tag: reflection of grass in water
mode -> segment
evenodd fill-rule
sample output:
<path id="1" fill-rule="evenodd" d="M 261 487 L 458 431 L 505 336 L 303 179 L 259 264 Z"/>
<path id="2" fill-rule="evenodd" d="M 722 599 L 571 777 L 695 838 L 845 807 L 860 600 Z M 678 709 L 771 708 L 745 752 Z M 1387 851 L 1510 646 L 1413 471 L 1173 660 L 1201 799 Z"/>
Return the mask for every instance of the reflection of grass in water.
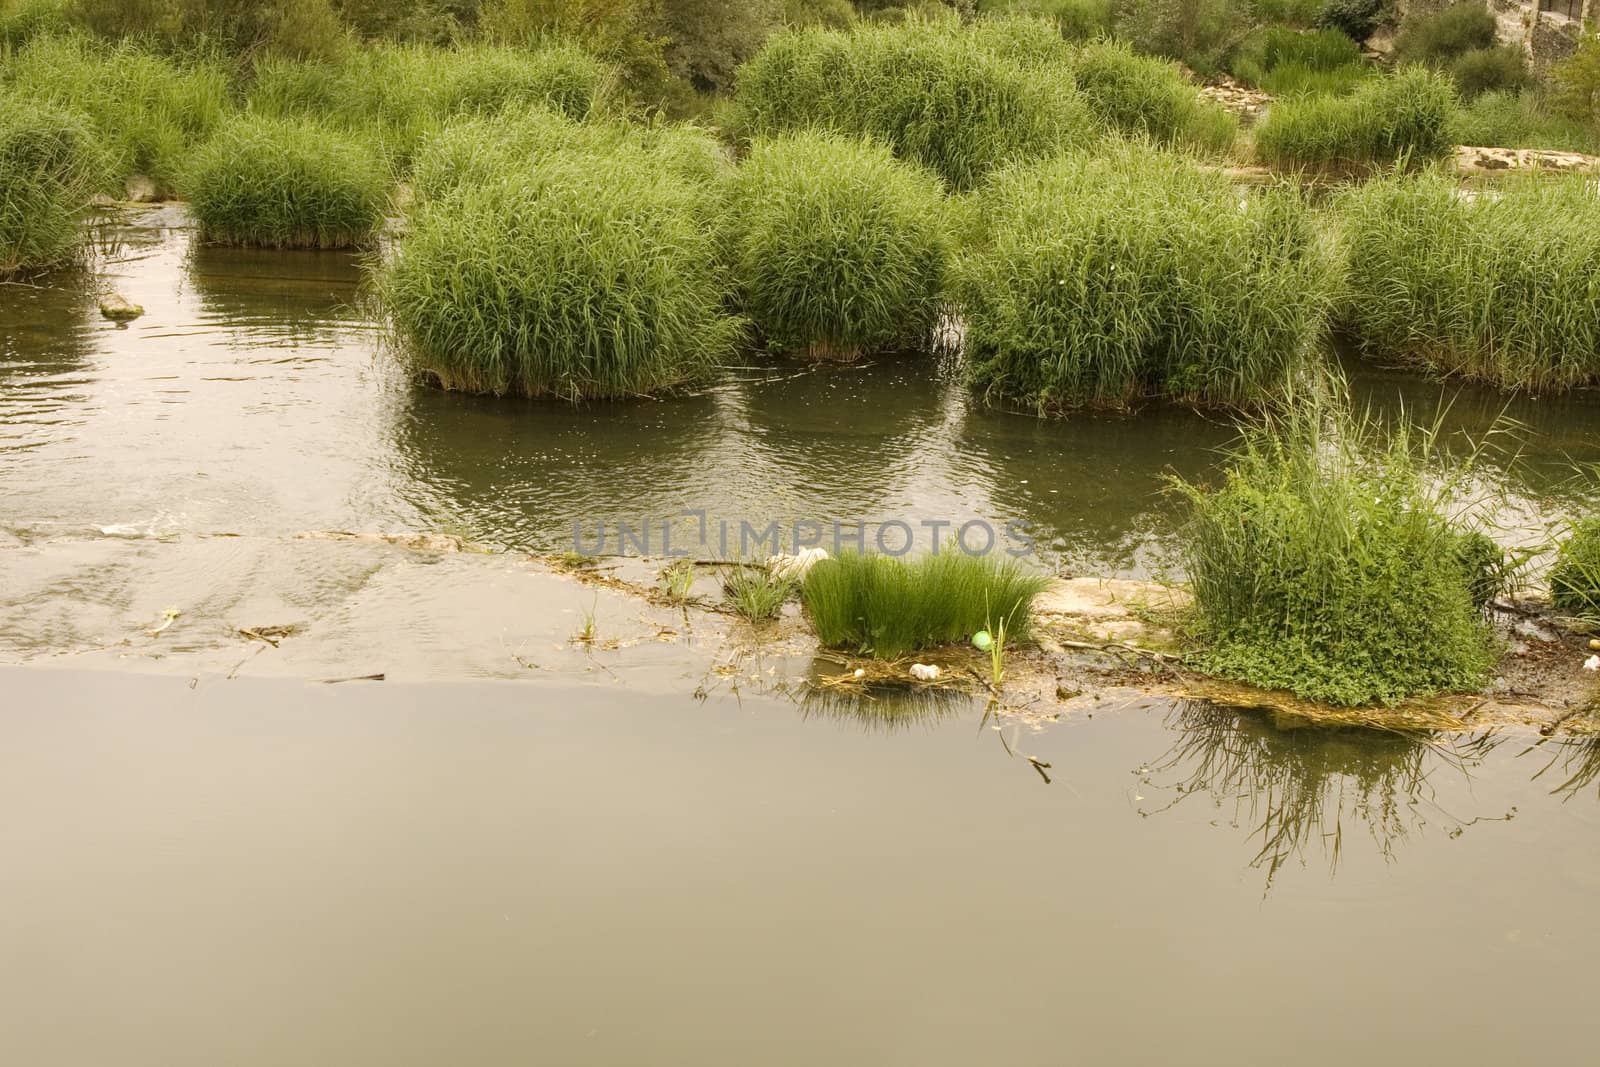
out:
<path id="1" fill-rule="evenodd" d="M 1544 767 L 1532 777 L 1536 781 L 1557 768 L 1562 780 L 1551 789 L 1551 794 L 1569 800 L 1593 788 L 1600 798 L 1600 707 L 1590 708 L 1583 722 L 1584 732 L 1571 735 L 1558 742 L 1556 750 Z M 1532 752 L 1538 745 L 1526 750 Z"/>
<path id="2" fill-rule="evenodd" d="M 977 710 L 980 700 L 969 693 L 953 688 L 926 688 L 887 684 L 848 689 L 808 686 L 797 699 L 803 719 L 819 718 L 843 722 L 859 722 L 866 732 L 892 733 L 916 726 L 931 727 L 944 720 Z"/>
<path id="3" fill-rule="evenodd" d="M 1267 889 L 1284 864 L 1318 846 L 1326 853 L 1331 875 L 1343 855 L 1345 818 L 1354 817 L 1366 826 L 1381 856 L 1392 860 L 1397 844 L 1428 822 L 1422 806 L 1437 804 L 1428 778 L 1441 761 L 1465 773 L 1492 745 L 1485 736 L 1446 748 L 1427 734 L 1405 734 L 1353 728 L 1324 729 L 1287 716 L 1224 708 L 1197 701 L 1177 705 L 1165 723 L 1179 738 L 1151 770 L 1179 774 L 1170 808 L 1194 793 L 1208 793 L 1219 807 L 1231 799 L 1237 820 L 1247 821 L 1259 846 L 1250 866 L 1265 869 Z"/>

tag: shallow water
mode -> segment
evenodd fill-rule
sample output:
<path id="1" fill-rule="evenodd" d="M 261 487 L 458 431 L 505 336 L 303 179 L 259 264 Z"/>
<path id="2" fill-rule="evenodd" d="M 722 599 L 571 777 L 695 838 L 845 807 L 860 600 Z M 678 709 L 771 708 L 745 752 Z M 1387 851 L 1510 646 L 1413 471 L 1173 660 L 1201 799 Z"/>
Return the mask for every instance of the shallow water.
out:
<path id="1" fill-rule="evenodd" d="M 1224 1063 L 1585 1062 L 1592 1054 L 1591 965 L 1600 944 L 1596 787 L 1559 794 L 1563 759 L 1600 766 L 1590 753 L 1521 741 L 1413 740 L 1276 728 L 1243 714 L 1202 707 L 1132 711 L 1032 731 L 983 729 L 978 708 L 947 707 L 899 730 L 769 699 L 640 701 L 622 692 L 525 684 L 312 686 L 13 670 L 0 674 L 10 704 L 0 723 L 0 1059 L 33 1065 L 523 1064 L 723 1064 Z M 1026 757 L 1049 764 L 1047 785 Z"/>
<path id="2" fill-rule="evenodd" d="M 105 231 L 96 269 L 148 313 L 125 329 L 101 321 L 80 281 L 0 288 L 0 663 L 0 734 L 0 1062 L 163 1064 L 1251 1062 L 1454 1061 L 1584 1060 L 1600 869 L 1600 745 L 1556 736 L 1415 737 L 1311 729 L 1245 712 L 1150 700 L 1055 722 L 1045 707 L 999 721 L 965 698 L 803 693 L 761 652 L 730 667 L 720 642 L 669 611 L 504 557 L 412 551 L 380 541 L 298 536 L 313 531 L 450 533 L 504 547 L 563 551 L 574 527 L 704 510 L 708 520 L 1026 521 L 1052 565 L 1136 577 L 1161 566 L 1174 535 L 1165 475 L 1207 476 L 1229 422 L 1174 410 L 1049 422 L 973 406 L 949 368 L 908 359 L 822 369 L 759 359 L 689 399 L 579 408 L 446 395 L 406 381 L 362 309 L 359 265 L 346 255 L 227 252 L 193 247 L 179 209 L 162 207 Z M 1357 398 L 1428 417 L 1448 399 L 1447 428 L 1480 435 L 1504 413 L 1524 422 L 1519 462 L 1488 464 L 1481 486 L 1510 537 L 1536 543 L 1545 524 L 1596 499 L 1576 471 L 1600 459 L 1600 405 L 1591 397 L 1514 399 L 1357 367 Z M 569 634 L 591 615 L 611 648 L 575 647 Z M 374 674 L 388 682 L 310 685 L 303 680 Z M 279 647 L 242 632 L 296 632 Z"/>

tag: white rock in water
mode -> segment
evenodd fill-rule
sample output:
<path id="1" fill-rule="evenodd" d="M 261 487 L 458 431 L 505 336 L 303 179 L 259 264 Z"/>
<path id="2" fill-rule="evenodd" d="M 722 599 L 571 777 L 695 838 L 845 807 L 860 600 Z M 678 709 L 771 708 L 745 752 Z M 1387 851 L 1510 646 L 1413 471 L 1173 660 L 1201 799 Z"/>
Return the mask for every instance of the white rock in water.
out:
<path id="1" fill-rule="evenodd" d="M 918 663 L 911 666 L 910 671 L 912 677 L 920 681 L 937 681 L 941 675 L 941 669 L 936 665 L 931 665 Z"/>
<path id="2" fill-rule="evenodd" d="M 816 563 L 829 558 L 829 552 L 819 547 L 805 549 L 798 556 L 776 555 L 768 558 L 767 567 L 774 577 L 785 580 L 802 580 Z"/>

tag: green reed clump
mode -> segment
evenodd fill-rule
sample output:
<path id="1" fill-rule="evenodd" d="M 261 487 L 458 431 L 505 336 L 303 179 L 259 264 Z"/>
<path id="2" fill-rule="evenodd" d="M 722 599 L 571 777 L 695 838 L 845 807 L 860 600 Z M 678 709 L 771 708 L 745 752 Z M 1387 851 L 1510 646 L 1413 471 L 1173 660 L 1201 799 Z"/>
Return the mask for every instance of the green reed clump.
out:
<path id="1" fill-rule="evenodd" d="M 1272 105 L 1254 133 L 1256 150 L 1264 160 L 1281 165 L 1303 163 L 1390 164 L 1403 157 L 1415 162 L 1437 159 L 1451 152 L 1450 124 L 1457 107 L 1457 93 L 1450 77 L 1421 67 L 1408 67 L 1389 76 L 1366 79 L 1346 97 L 1304 96 L 1281 100 Z"/>
<path id="2" fill-rule="evenodd" d="M 1256 30 L 1235 49 L 1229 60 L 1230 73 L 1246 84 L 1264 86 L 1271 75 L 1283 67 L 1293 65 L 1315 71 L 1330 71 L 1342 68 L 1367 66 L 1359 46 L 1348 36 L 1336 30 L 1298 31 L 1280 25 L 1269 25 Z"/>
<path id="3" fill-rule="evenodd" d="M 108 157 L 110 176 L 118 179 L 140 173 L 152 178 L 161 193 L 170 193 L 188 151 L 209 135 L 232 109 L 230 78 L 221 65 L 199 60 L 182 60 L 150 52 L 129 41 L 109 46 L 82 36 L 36 37 L 0 67 L 0 85 L 15 98 L 37 101 L 82 113 L 90 120 Z"/>
<path id="4" fill-rule="evenodd" d="M 1453 519 L 1468 473 L 1439 475 L 1431 469 L 1436 434 L 1401 423 L 1390 428 L 1351 413 L 1346 400 L 1299 397 L 1243 432 L 1218 487 L 1174 482 L 1192 509 L 1180 547 L 1194 596 L 1193 627 L 1202 648 L 1188 658 L 1206 672 L 1336 705 L 1393 704 L 1409 697 L 1481 688 L 1494 662 L 1491 631 L 1477 601 L 1484 590 L 1483 553 L 1461 549 L 1468 532 Z"/>
<path id="5" fill-rule="evenodd" d="M 966 353 L 974 385 L 992 400 L 1022 403 L 1045 415 L 1077 407 L 1121 407 L 1150 396 L 1214 405 L 1250 405 L 1281 389 L 1322 338 L 1332 279 L 1328 260 L 1300 192 L 1287 186 L 1243 194 L 1223 175 L 1202 170 L 1190 160 L 1145 146 L 1117 145 L 1095 156 L 1067 155 L 1039 164 L 1013 166 L 996 174 L 979 195 L 987 230 L 957 262 L 953 275 L 954 300 L 966 323 Z"/>
<path id="6" fill-rule="evenodd" d="M 662 168 L 667 173 L 686 180 L 710 185 L 731 167 L 728 153 L 709 131 L 690 125 L 658 123 L 643 125 L 617 119 L 578 122 L 560 113 L 537 107 L 526 109 L 511 108 L 489 115 L 472 115 L 452 120 L 422 141 L 413 164 L 412 185 L 420 199 L 436 199 L 462 186 L 488 183 L 509 170 L 524 169 L 556 157 L 592 156 L 600 166 L 605 158 L 621 152 Z"/>
<path id="7" fill-rule="evenodd" d="M 608 90 L 612 76 L 608 67 L 574 45 L 555 43 L 533 50 L 483 45 L 447 48 L 419 45 L 381 44 L 349 51 L 334 63 L 267 59 L 259 63 L 247 101 L 252 111 L 274 116 L 316 116 L 360 131 L 375 130 L 386 155 L 398 171 L 408 167 L 419 142 L 439 125 L 454 116 L 495 113 L 509 107 L 542 107 L 577 120 L 588 116 Z"/>
<path id="8" fill-rule="evenodd" d="M 759 564 L 741 563 L 728 568 L 723 575 L 723 589 L 725 600 L 735 612 L 750 622 L 757 622 L 778 617 L 784 605 L 796 591 L 797 585 L 793 580 L 776 576 L 766 567 Z"/>
<path id="9" fill-rule="evenodd" d="M 0 0 L 0 55 L 19 48 L 35 37 L 66 32 L 68 27 L 64 0 Z"/>
<path id="10" fill-rule="evenodd" d="M 1587 123 L 1559 113 L 1551 105 L 1549 99 L 1538 91 L 1519 92 L 1497 91 L 1484 92 L 1465 104 L 1452 119 L 1450 135 L 1452 141 L 1460 145 L 1547 149 L 1600 155 L 1600 130 Z"/>
<path id="11" fill-rule="evenodd" d="M 804 133 L 756 143 L 731 180 L 723 228 L 741 305 L 771 346 L 821 357 L 850 359 L 874 350 L 928 342 L 939 310 L 941 291 L 954 244 L 945 219 L 942 184 L 932 173 L 897 159 L 885 146 L 818 133 Z"/>
<path id="12" fill-rule="evenodd" d="M 811 29 L 779 33 L 738 72 L 737 92 L 729 112 L 730 123 L 745 138 L 763 137 L 816 126 L 850 136 L 870 136 L 889 144 L 900 157 L 934 169 L 956 189 L 969 189 L 992 168 L 1010 159 L 1042 157 L 1065 145 L 1085 142 L 1094 135 L 1094 124 L 1068 73 L 995 52 L 984 34 L 964 30 L 957 21 L 911 17 L 900 23 L 862 23 L 847 31 Z"/>
<path id="13" fill-rule="evenodd" d="M 346 134 L 307 120 L 284 120 L 241 115 L 197 151 L 183 177 L 183 189 L 204 240 L 215 243 L 276 248 L 349 248 L 368 242 L 382 223 L 388 200 L 389 174 L 371 147 Z"/>
<path id="14" fill-rule="evenodd" d="M 722 310 L 728 295 L 714 237 L 704 219 L 704 187 L 667 174 L 661 167 L 624 152 L 605 157 L 555 158 L 482 185 L 466 185 L 415 210 L 390 259 L 379 270 L 378 291 L 390 314 L 401 349 L 416 370 L 446 388 L 502 395 L 615 398 L 659 392 L 705 376 L 738 343 L 744 324 Z"/>
<path id="15" fill-rule="evenodd" d="M 58 265 L 72 257 L 78 247 L 77 218 L 95 190 L 104 180 L 106 163 L 93 128 L 82 116 L 49 106 L 9 99 L 0 93 L 0 275 Z"/>
<path id="16" fill-rule="evenodd" d="M 1550 573 L 1550 592 L 1554 608 L 1571 615 L 1590 620 L 1600 620 L 1600 519 L 1590 518 L 1575 523 L 1560 544 L 1556 561 Z"/>
<path id="17" fill-rule="evenodd" d="M 1100 40 L 1079 50 L 1071 67 L 1072 76 L 1096 117 L 1118 130 L 1168 144 L 1186 143 L 1220 152 L 1230 146 L 1237 131 L 1237 118 L 1201 98 L 1197 90 L 1170 61 L 1135 53 L 1126 43 Z"/>
<path id="18" fill-rule="evenodd" d="M 1600 381 L 1600 204 L 1590 179 L 1578 176 L 1510 181 L 1480 195 L 1466 196 L 1451 175 L 1431 172 L 1367 183 L 1346 191 L 1337 201 L 1348 265 L 1348 286 L 1341 302 L 1341 321 L 1370 356 L 1391 361 L 1411 361 L 1445 374 L 1457 374 L 1508 388 L 1563 388 Z"/>
<path id="19" fill-rule="evenodd" d="M 1008 640 L 1023 642 L 1030 636 L 1032 602 L 1048 585 L 1048 578 L 1023 570 L 1015 561 L 948 552 L 907 560 L 874 554 L 846 555 L 818 562 L 808 573 L 801 588 L 801 600 L 822 645 L 891 660 L 917 651 L 968 640 L 979 631 L 993 629 L 1003 620 Z"/>

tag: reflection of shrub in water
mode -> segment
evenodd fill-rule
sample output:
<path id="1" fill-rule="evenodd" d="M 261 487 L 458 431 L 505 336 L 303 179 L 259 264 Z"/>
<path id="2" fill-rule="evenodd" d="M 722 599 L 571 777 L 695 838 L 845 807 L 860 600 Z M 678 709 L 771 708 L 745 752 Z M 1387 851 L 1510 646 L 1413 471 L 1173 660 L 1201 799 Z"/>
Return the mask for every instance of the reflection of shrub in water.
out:
<path id="1" fill-rule="evenodd" d="M 1292 859 L 1304 861 L 1307 850 L 1321 846 L 1333 873 L 1342 857 L 1346 817 L 1364 823 L 1379 854 L 1391 860 L 1399 843 L 1428 823 L 1422 808 L 1434 801 L 1429 776 L 1442 762 L 1465 775 L 1491 747 L 1487 736 L 1445 748 L 1426 734 L 1402 734 L 1359 728 L 1323 728 L 1283 714 L 1225 708 L 1200 702 L 1179 704 L 1165 721 L 1178 739 L 1151 768 L 1152 775 L 1176 774 L 1169 786 L 1176 794 L 1168 808 L 1195 794 L 1208 794 L 1219 808 L 1231 800 L 1235 819 L 1247 823 L 1258 846 L 1250 865 L 1265 870 L 1268 889 L 1279 870 Z"/>

